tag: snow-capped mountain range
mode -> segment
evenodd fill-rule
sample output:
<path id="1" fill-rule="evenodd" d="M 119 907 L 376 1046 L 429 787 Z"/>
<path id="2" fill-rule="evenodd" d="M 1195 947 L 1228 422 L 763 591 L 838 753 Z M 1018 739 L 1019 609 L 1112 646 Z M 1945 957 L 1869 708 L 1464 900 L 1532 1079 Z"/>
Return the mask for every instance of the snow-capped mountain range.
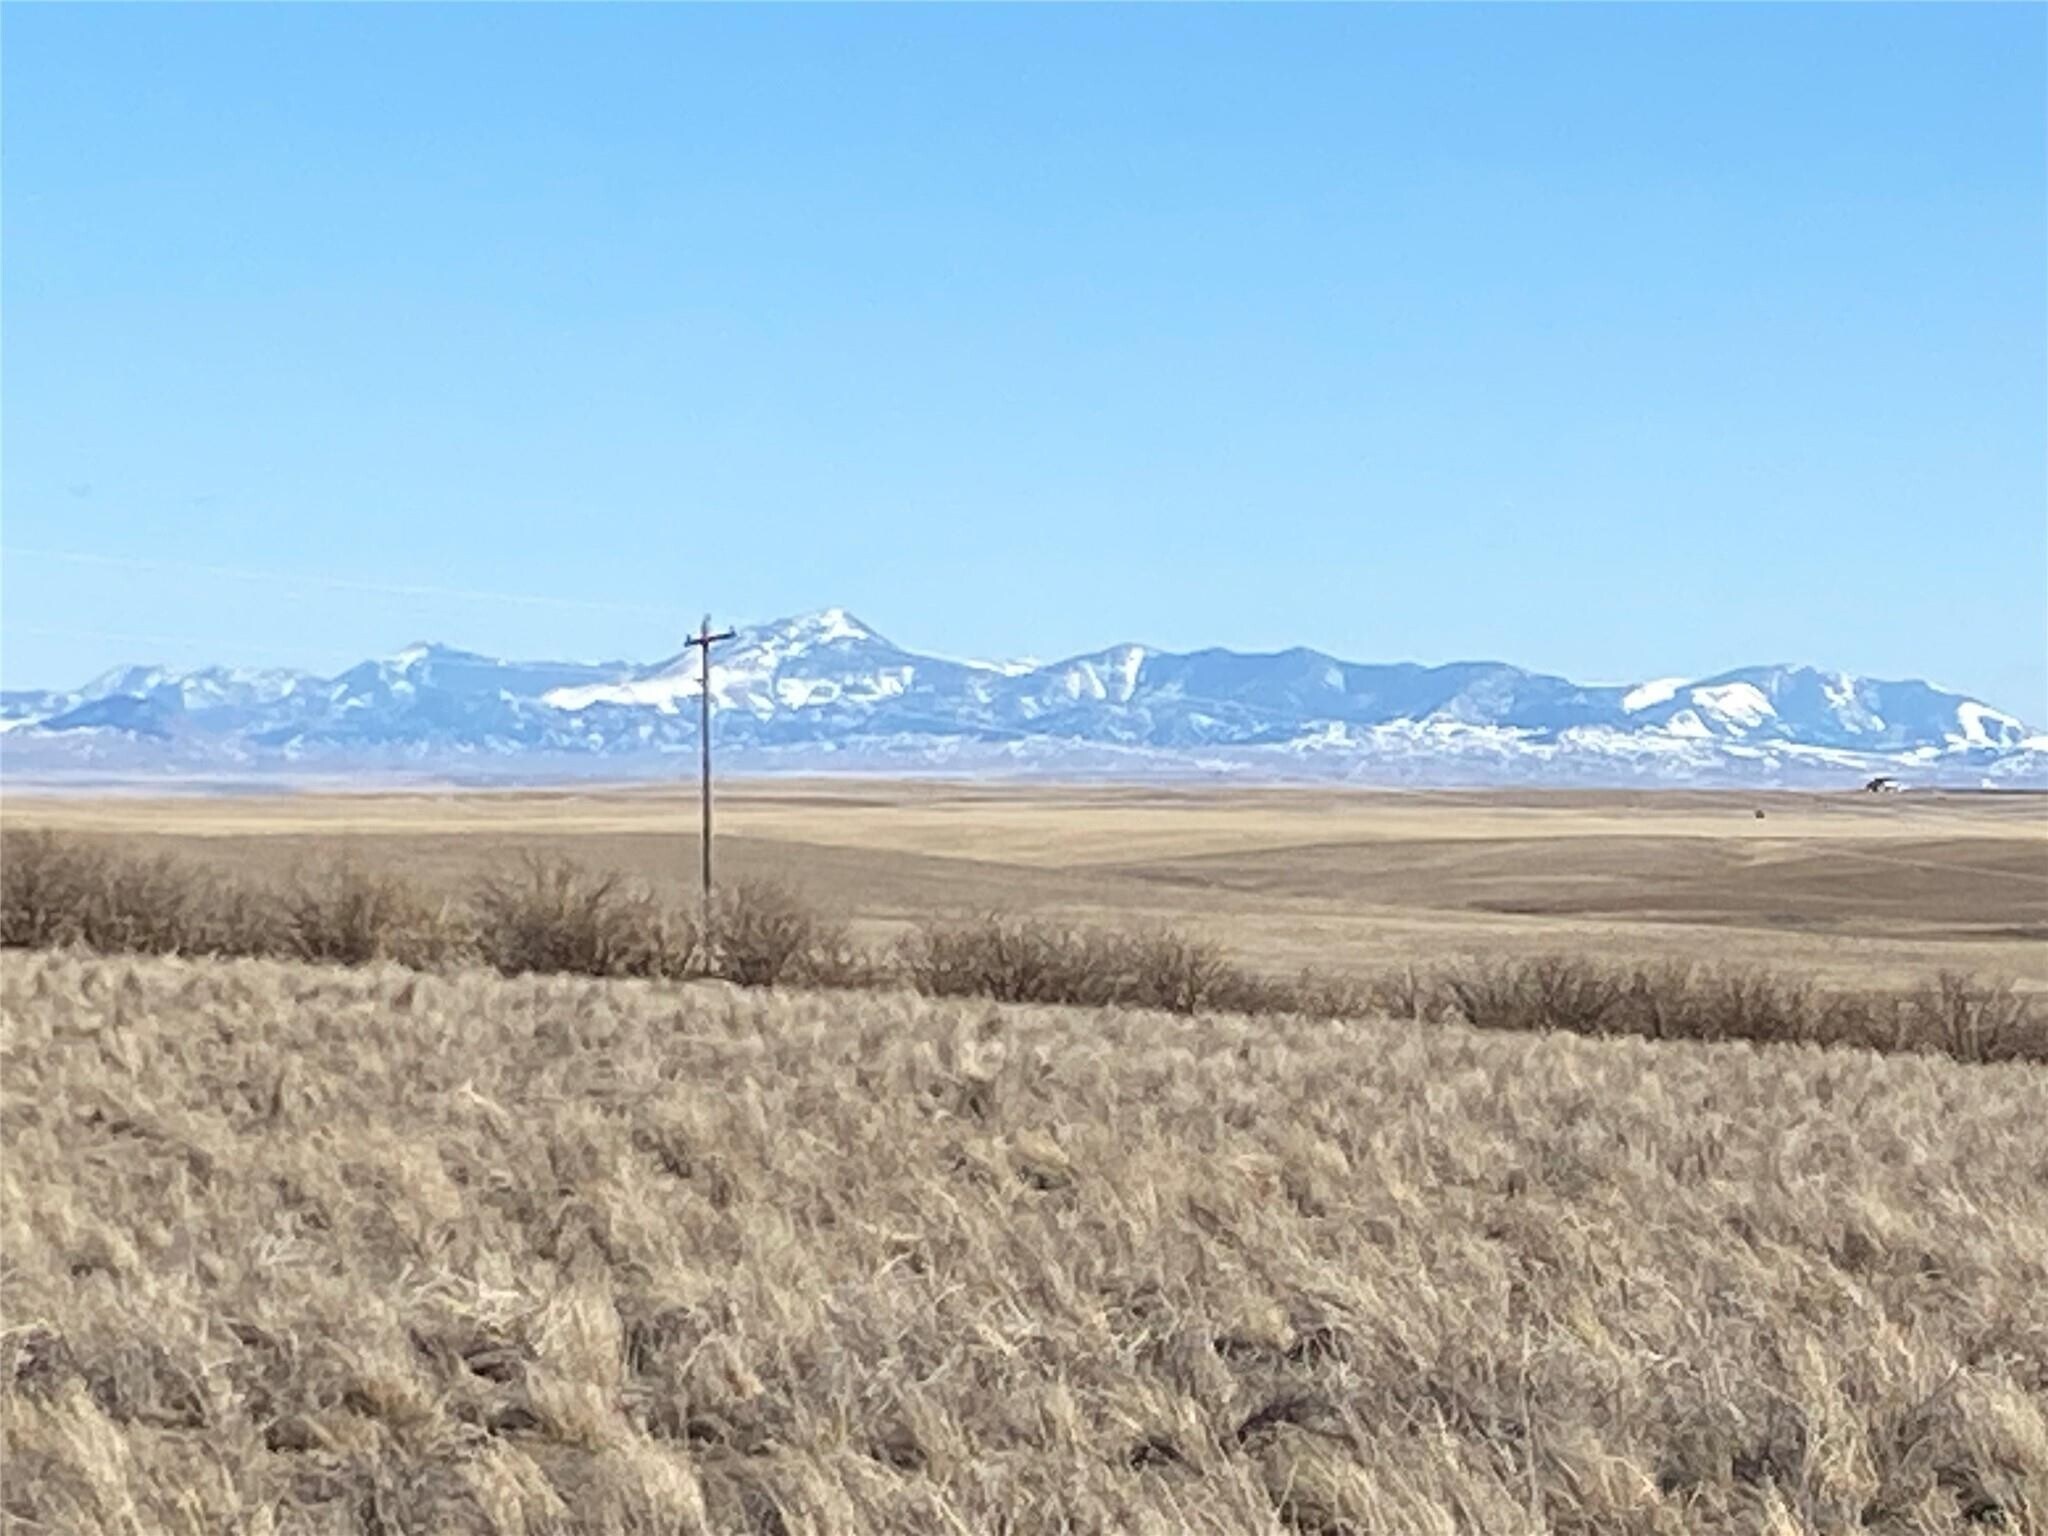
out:
<path id="1" fill-rule="evenodd" d="M 715 650 L 710 678 L 715 734 L 725 762 L 736 771 L 1002 772 L 1145 778 L 1200 774 L 1399 783 L 1850 783 L 1878 773 L 1926 784 L 2048 786 L 2048 738 L 1991 705 L 1917 681 L 1881 681 L 1786 664 L 1627 685 L 1585 685 L 1495 662 L 1358 664 L 1302 648 L 1260 655 L 1213 649 L 1175 654 L 1131 643 L 1050 663 L 960 661 L 904 650 L 840 608 L 745 628 Z M 698 658 L 690 649 L 655 663 L 510 662 L 438 645 L 418 645 L 327 678 L 289 670 L 121 668 L 74 690 L 0 693 L 0 766 L 10 778 L 124 775 L 395 774 L 498 778 L 670 776 L 697 744 Z"/>

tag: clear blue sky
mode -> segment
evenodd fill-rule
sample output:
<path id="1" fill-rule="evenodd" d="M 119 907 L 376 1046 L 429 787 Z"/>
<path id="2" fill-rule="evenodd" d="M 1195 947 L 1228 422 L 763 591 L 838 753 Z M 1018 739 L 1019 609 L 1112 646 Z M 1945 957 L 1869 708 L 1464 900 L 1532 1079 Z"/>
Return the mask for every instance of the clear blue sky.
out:
<path id="1" fill-rule="evenodd" d="M 904 644 L 956 653 L 1053 655 L 1108 643 L 1312 645 L 1361 660 L 1495 657 L 1599 681 L 1792 660 L 1954 684 L 2048 725 L 2048 188 L 2043 165 L 2048 11 L 2038 6 L 1172 8 L 8 7 L 4 16 L 4 681 L 64 685 L 119 659 L 339 665 L 425 637 L 511 654 L 653 658 L 703 609 L 742 620 L 843 603 Z"/>

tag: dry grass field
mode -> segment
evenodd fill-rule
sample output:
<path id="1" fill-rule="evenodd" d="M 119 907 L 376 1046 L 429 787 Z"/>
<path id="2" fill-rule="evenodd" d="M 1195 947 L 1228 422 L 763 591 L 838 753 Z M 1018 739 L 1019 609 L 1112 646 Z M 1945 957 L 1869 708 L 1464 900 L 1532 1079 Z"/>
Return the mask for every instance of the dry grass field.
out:
<path id="1" fill-rule="evenodd" d="M 721 792 L 720 868 L 786 880 L 873 939 L 935 914 L 996 906 L 1087 921 L 1169 921 L 1224 944 L 1247 963 L 1280 973 L 1306 966 L 1363 972 L 1469 953 L 1508 957 L 1558 951 L 1650 961 L 1714 959 L 1805 972 L 1841 986 L 1912 984 L 1945 967 L 2048 991 L 2048 796 L 1679 793 L 1372 793 L 1337 790 L 1006 787 L 842 781 L 738 783 Z M 170 847 L 277 876 L 335 852 L 453 886 L 526 850 L 564 854 L 683 895 L 696 870 L 694 790 L 672 789 L 237 797 L 9 796 L 5 823 L 114 837 L 130 848 Z"/>
<path id="2" fill-rule="evenodd" d="M 1868 1053 L 1481 1034 L 1463 1028 L 1015 1008 L 878 993 L 741 992 L 727 987 L 22 953 L 0 955 L 5 1154 L 0 1276 L 0 1403 L 6 1528 L 26 1532 L 848 1533 L 853 1532 L 1607 1533 L 2048 1531 L 2048 1070 Z"/>
<path id="3" fill-rule="evenodd" d="M 260 952 L 347 956 L 352 924 L 426 943 L 471 924 L 422 969 L 0 951 L 0 1531 L 779 1536 L 900 1533 L 1893 1533 L 2048 1530 L 2048 1080 L 2036 994 L 2048 992 L 2048 801 L 2025 797 L 1403 794 L 989 788 L 844 782 L 735 785 L 721 800 L 721 869 L 789 883 L 884 966 L 847 991 L 738 990 L 663 957 L 652 981 L 492 975 L 481 967 L 571 969 L 583 895 L 522 936 L 518 887 L 495 907 L 478 879 L 540 854 L 650 888 L 652 917 L 689 923 L 695 801 L 678 791 L 8 798 L 9 935 L 122 878 L 146 922 L 211 921 L 214 900 Z M 1095 940 L 1001 982 L 971 926 L 962 989 L 1015 997 L 1176 996 L 1054 971 L 1179 957 L 1220 997 L 1350 1014 L 1409 966 L 1477 985 L 1495 962 L 1524 967 L 1511 999 L 1409 1022 L 1149 1013 L 911 996 L 956 990 L 932 945 L 950 915 L 998 911 L 1026 933 L 1180 931 L 1118 959 Z M 1593 1029 L 1529 1005 L 1549 955 L 1596 967 L 1703 966 L 1697 983 L 1652 970 L 1652 1004 L 1705 1010 L 1671 1034 L 1871 1041 L 1934 1055 L 1526 1034 L 1527 1020 Z M 2017 982 L 1955 1011 L 1925 984 L 1938 969 Z M 1827 989 L 1905 999 L 1834 1018 Z M 305 909 L 307 871 L 362 871 Z M 151 875 L 156 852 L 225 881 Z"/>

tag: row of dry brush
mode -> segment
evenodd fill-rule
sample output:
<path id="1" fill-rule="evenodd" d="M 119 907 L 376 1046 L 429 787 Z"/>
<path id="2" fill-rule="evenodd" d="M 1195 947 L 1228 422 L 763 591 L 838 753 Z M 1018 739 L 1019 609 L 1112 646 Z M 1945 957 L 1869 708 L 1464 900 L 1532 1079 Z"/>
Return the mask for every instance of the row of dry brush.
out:
<path id="1" fill-rule="evenodd" d="M 80 947 L 98 952 L 278 957 L 352 965 L 388 960 L 426 971 L 481 964 L 505 973 L 725 980 L 748 986 L 911 987 L 926 994 L 1088 1007 L 1137 1007 L 1181 1013 L 1288 1014 L 1462 1022 L 1480 1028 L 1673 1039 L 1808 1043 L 1945 1054 L 1967 1061 L 2048 1061 L 2048 1016 L 2010 986 L 1948 972 L 1911 991 L 1828 991 L 1803 978 L 1764 970 L 1553 956 L 1402 969 L 1367 978 L 1309 971 L 1281 978 L 1247 968 L 1214 942 L 1162 927 L 1110 929 L 1002 913 L 928 922 L 880 951 L 856 945 L 848 931 L 781 884 L 744 881 L 721 894 L 708 927 L 647 889 L 565 860 L 530 857 L 480 879 L 463 895 L 436 894 L 396 873 L 338 861 L 278 888 L 168 855 L 140 856 L 43 832 L 8 832 L 0 849 L 0 944 L 28 948 Z"/>

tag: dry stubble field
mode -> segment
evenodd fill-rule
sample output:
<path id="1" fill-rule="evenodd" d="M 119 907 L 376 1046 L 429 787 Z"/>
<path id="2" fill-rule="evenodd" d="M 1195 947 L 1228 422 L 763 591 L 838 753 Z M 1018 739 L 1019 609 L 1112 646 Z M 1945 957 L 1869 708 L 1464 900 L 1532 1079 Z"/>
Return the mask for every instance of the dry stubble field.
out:
<path id="1" fill-rule="evenodd" d="M 21 1532 L 1316 1532 L 1932 1532 L 2048 1528 L 2048 1069 L 1851 1052 L 1480 1034 L 1453 1026 L 1188 1018 L 842 994 L 9 953 L 1 958 L 0 1519 Z M 783 874 L 873 928 L 974 905 L 1186 922 L 1277 968 L 1557 949 L 1798 964 L 1855 983 L 1953 966 L 2044 986 L 2041 801 L 1158 794 L 788 786 L 732 796 L 730 868 Z M 620 794 L 211 801 L 11 801 L 6 819 L 162 843 L 275 873 L 335 848 L 453 882 L 523 845 L 660 878 L 689 867 L 676 796 Z"/>

